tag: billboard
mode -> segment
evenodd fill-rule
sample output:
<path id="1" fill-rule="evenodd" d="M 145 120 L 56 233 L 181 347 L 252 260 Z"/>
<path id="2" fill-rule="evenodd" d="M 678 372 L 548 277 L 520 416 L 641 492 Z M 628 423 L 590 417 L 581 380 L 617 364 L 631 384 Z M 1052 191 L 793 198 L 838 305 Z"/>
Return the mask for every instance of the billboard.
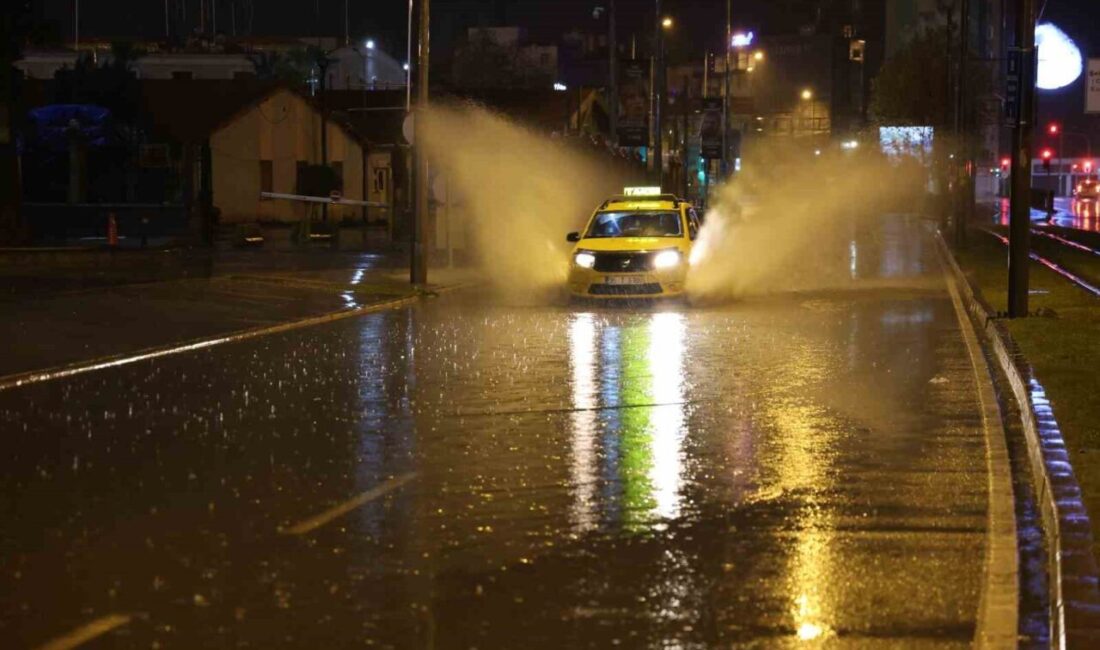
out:
<path id="1" fill-rule="evenodd" d="M 1100 58 L 1088 59 L 1086 78 L 1086 113 L 1100 113 Z"/>
<path id="2" fill-rule="evenodd" d="M 703 99 L 703 109 L 700 130 L 700 141 L 701 157 L 708 159 L 722 159 L 722 97 L 708 97 Z"/>
<path id="3" fill-rule="evenodd" d="M 649 111 L 650 107 L 649 70 L 649 61 L 644 59 L 630 59 L 621 62 L 619 67 L 618 94 L 619 117 L 617 126 L 618 144 L 624 147 L 645 147 L 649 145 Z"/>

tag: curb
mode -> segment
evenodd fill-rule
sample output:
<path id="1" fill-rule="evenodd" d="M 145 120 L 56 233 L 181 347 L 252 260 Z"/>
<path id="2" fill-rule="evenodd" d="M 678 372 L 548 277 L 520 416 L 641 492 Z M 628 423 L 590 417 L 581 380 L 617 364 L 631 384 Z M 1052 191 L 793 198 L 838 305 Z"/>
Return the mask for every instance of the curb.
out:
<path id="1" fill-rule="evenodd" d="M 1064 440 L 1044 390 L 1009 334 L 994 318 L 991 310 L 978 298 L 941 236 L 936 235 L 938 249 L 960 290 L 962 299 L 974 325 L 983 332 L 987 347 L 1007 379 L 1020 410 L 1032 480 L 1046 544 L 1049 591 L 1050 645 L 1056 648 L 1100 647 L 1100 573 L 1092 554 L 1093 539 L 1089 517 L 1081 499 L 1081 490 L 1070 463 Z"/>
<path id="2" fill-rule="evenodd" d="M 949 272 L 947 263 L 941 259 L 944 276 L 970 360 L 982 416 L 982 427 L 985 435 L 988 497 L 987 530 L 983 569 L 983 579 L 973 645 L 982 648 L 1005 648 L 1017 645 L 1019 631 L 1019 555 L 1012 473 L 1002 415 L 989 367 L 973 324 L 963 304 L 956 278 Z"/>

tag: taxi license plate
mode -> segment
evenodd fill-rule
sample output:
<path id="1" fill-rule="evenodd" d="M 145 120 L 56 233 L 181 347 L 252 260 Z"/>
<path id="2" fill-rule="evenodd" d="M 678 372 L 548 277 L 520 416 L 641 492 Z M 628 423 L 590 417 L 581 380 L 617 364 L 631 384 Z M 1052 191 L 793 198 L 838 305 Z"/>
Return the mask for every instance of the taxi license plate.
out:
<path id="1" fill-rule="evenodd" d="M 640 275 L 623 275 L 621 276 L 605 276 L 604 283 L 610 285 L 638 285 L 645 284 L 649 281 L 647 277 Z"/>

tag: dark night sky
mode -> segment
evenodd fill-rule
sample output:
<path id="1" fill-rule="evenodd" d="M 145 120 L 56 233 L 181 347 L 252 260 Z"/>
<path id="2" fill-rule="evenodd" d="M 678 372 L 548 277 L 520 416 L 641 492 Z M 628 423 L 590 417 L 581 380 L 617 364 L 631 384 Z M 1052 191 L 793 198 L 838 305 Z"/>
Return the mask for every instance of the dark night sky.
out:
<path id="1" fill-rule="evenodd" d="M 607 0 L 433 0 L 433 43 L 443 46 L 466 26 L 514 24 L 525 26 L 536 40 L 552 41 L 569 29 L 593 25 L 592 10 Z M 344 0 L 251 0 L 255 8 L 253 33 L 259 35 L 343 35 Z M 84 36 L 158 38 L 164 34 L 164 0 L 80 0 L 81 29 Z M 375 37 L 385 49 L 397 52 L 404 50 L 407 0 L 348 0 L 351 38 Z M 665 12 L 675 17 L 680 25 L 679 36 L 702 50 L 720 47 L 725 11 L 724 0 L 665 0 Z M 1044 19 L 1056 22 L 1081 44 L 1084 51 L 1096 54 L 1100 48 L 1100 12 L 1098 0 L 1046 0 Z M 766 30 L 782 20 L 788 29 L 808 20 L 806 8 L 813 0 L 734 0 L 735 21 Z M 618 0 L 621 39 L 628 43 L 631 33 L 637 33 L 640 41 L 652 28 L 653 0 Z M 71 39 L 73 0 L 38 0 L 43 15 L 58 22 L 60 34 Z M 231 7 L 241 8 L 247 0 L 217 0 L 218 29 L 229 32 Z M 198 24 L 199 0 L 167 0 L 171 6 L 186 5 L 193 24 Z"/>

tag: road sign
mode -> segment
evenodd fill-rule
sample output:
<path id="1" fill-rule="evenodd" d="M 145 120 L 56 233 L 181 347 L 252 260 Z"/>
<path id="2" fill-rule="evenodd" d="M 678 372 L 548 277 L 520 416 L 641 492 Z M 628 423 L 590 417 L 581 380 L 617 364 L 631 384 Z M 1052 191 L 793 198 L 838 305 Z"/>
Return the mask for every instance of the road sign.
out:
<path id="1" fill-rule="evenodd" d="M 1086 113 L 1100 113 L 1100 58 L 1093 58 L 1088 60 L 1086 76 Z"/>
<path id="2" fill-rule="evenodd" d="M 1019 125 L 1024 73 L 1023 68 L 1023 51 L 1014 48 L 1009 50 L 1006 62 L 1006 90 L 1004 108 L 1004 117 L 1006 125 L 1010 127 L 1015 127 Z"/>

